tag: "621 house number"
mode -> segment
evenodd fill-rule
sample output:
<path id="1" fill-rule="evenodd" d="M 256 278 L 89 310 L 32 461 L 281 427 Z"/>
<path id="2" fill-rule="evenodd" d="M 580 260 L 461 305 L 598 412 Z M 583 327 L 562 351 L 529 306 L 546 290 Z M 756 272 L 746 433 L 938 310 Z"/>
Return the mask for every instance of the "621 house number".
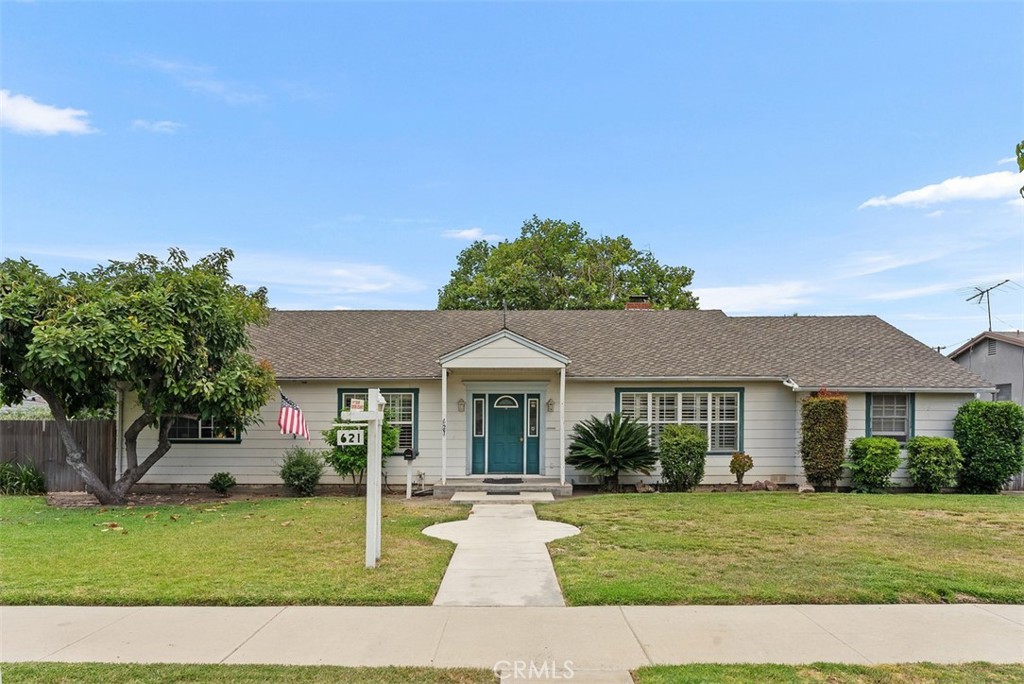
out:
<path id="1" fill-rule="evenodd" d="M 337 446 L 360 446 L 364 444 L 365 434 L 364 430 L 342 430 L 337 432 Z"/>

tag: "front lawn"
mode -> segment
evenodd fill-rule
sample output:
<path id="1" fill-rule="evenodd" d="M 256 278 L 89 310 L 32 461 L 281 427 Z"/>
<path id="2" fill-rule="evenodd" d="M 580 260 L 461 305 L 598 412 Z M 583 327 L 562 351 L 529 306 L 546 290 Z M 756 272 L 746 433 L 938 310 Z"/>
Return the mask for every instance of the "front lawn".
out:
<path id="1" fill-rule="evenodd" d="M 550 543 L 549 548 L 568 604 L 746 604 L 958 602 L 1024 603 L 1024 497 L 988 496 L 749 493 L 686 493 L 682 494 L 600 495 L 537 507 L 538 517 L 580 526 L 582 534 Z"/>
<path id="2" fill-rule="evenodd" d="M 462 668 L 442 669 L 419 667 L 385 667 L 361 668 L 326 666 L 234 665 L 140 664 L 64 663 L 17 663 L 2 665 L 2 673 L 12 682 L 47 684 L 94 684 L 102 682 L 117 682 L 121 684 L 168 684 L 180 682 L 198 682 L 214 684 L 264 684 L 271 681 L 277 684 L 332 684 L 336 682 L 358 682 L 362 684 L 494 684 L 498 679 L 491 670 Z"/>
<path id="3" fill-rule="evenodd" d="M 867 666 L 817 663 L 812 665 L 696 665 L 644 667 L 638 670 L 634 678 L 637 684 L 747 684 L 754 682 L 761 684 L 1024 684 L 1024 665 L 999 665 L 987 663 L 972 663 L 961 665 L 939 665 L 927 663 Z"/>
<path id="4" fill-rule="evenodd" d="M 201 505 L 64 509 L 47 507 L 44 497 L 0 497 L 0 604 L 127 605 L 430 605 L 455 546 L 423 535 L 420 530 L 434 523 L 465 518 L 468 509 L 430 501 L 384 501 L 382 559 L 377 569 L 364 568 L 365 498 L 258 499 Z"/>

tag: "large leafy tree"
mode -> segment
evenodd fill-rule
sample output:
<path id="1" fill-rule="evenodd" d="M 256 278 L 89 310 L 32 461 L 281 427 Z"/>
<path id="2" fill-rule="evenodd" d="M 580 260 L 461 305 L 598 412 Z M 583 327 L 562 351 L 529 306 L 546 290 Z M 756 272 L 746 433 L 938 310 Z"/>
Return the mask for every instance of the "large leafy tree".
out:
<path id="1" fill-rule="evenodd" d="M 249 353 L 248 325 L 265 323 L 268 313 L 265 290 L 250 291 L 231 282 L 228 265 L 234 254 L 226 248 L 191 263 L 183 251 L 172 248 L 166 261 L 145 254 L 130 262 L 112 262 L 86 273 L 66 272 L 52 277 L 27 260 L 5 260 L 0 266 L 0 398 L 5 403 L 18 403 L 27 388 L 47 400 L 68 455 L 67 460 L 104 504 L 123 504 L 130 489 L 170 449 L 169 430 L 175 418 L 201 419 L 242 428 L 256 421 L 275 381 L 269 363 L 256 361 Z M 142 411 L 124 430 L 126 469 L 110 488 L 87 466 L 84 450 L 75 438 L 69 421 L 77 414 L 111 405 L 116 388 L 134 394 Z M 137 441 L 144 430 L 151 426 L 157 429 L 157 446 L 140 460 Z"/>
<path id="2" fill-rule="evenodd" d="M 647 295 L 656 309 L 697 309 L 697 298 L 688 290 L 693 276 L 692 268 L 662 265 L 650 251 L 638 250 L 626 236 L 590 238 L 579 223 L 539 218 L 535 215 L 524 223 L 519 238 L 492 245 L 485 241 L 476 241 L 460 253 L 449 282 L 439 290 L 438 309 L 609 309 L 622 308 L 630 295 Z"/>

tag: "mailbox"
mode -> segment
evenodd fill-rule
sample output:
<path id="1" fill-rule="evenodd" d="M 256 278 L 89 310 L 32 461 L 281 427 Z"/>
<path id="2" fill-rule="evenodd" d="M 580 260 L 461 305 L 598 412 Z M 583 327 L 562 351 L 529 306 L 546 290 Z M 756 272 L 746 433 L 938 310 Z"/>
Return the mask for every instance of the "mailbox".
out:
<path id="1" fill-rule="evenodd" d="M 415 451 L 411 448 L 406 448 L 403 453 L 403 458 L 407 461 L 412 461 L 418 456 L 418 452 Z"/>

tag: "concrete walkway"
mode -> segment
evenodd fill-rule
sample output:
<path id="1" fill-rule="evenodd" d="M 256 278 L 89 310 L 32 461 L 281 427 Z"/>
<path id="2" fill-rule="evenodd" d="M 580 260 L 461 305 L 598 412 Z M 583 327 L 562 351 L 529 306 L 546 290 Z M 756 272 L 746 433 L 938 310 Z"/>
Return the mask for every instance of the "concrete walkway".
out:
<path id="1" fill-rule="evenodd" d="M 629 682 L 628 671 L 643 665 L 704 662 L 797 664 L 818 661 L 867 664 L 924 661 L 951 663 L 981 660 L 999 663 L 1024 663 L 1024 605 L 965 605 L 584 607 L 576 608 L 352 607 L 0 607 L 0 658 L 4 661 L 63 661 L 378 665 L 459 666 L 507 669 L 518 662 L 558 668 L 573 668 L 575 682 Z"/>
<path id="2" fill-rule="evenodd" d="M 469 606 L 484 607 L 507 606 L 565 606 L 546 544 L 553 540 L 578 534 L 580 529 L 568 524 L 538 520 L 532 505 L 513 503 L 474 504 L 468 520 L 436 524 L 425 529 L 423 534 L 455 542 L 457 546 L 434 601 L 434 606 Z"/>

